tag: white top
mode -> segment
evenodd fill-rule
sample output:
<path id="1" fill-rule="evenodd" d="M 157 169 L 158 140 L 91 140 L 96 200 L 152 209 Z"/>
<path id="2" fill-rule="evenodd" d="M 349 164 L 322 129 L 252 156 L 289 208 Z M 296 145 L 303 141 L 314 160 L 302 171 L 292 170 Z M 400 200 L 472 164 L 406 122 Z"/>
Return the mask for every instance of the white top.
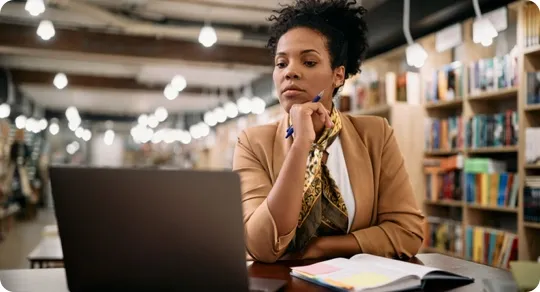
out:
<path id="1" fill-rule="evenodd" d="M 355 200 L 350 181 L 341 143 L 338 136 L 335 141 L 330 145 L 327 150 L 328 154 L 328 158 L 326 164 L 329 170 L 331 176 L 334 180 L 340 191 L 345 204 L 347 209 L 348 217 L 348 227 L 347 232 L 349 232 L 354 218 L 355 212 Z"/>

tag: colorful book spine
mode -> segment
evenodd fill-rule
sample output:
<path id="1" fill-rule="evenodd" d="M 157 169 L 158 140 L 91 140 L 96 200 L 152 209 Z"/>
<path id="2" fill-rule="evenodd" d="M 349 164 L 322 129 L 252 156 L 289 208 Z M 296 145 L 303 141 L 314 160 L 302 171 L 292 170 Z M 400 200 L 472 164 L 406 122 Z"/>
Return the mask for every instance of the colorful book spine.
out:
<path id="1" fill-rule="evenodd" d="M 483 227 L 467 226 L 465 234 L 465 249 L 464 253 L 467 260 L 475 261 L 479 263 L 501 268 L 509 268 L 509 262 L 512 261 L 517 260 L 518 238 L 515 234 L 503 231 Z"/>

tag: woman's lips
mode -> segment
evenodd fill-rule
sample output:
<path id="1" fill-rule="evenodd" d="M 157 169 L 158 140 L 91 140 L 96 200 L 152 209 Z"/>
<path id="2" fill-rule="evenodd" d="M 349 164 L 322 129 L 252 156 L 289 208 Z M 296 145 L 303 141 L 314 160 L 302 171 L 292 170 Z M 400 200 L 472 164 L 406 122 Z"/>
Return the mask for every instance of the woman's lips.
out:
<path id="1" fill-rule="evenodd" d="M 282 95 L 285 97 L 294 97 L 299 95 L 305 92 L 301 90 L 291 89 L 290 89 L 285 91 L 284 91 Z"/>

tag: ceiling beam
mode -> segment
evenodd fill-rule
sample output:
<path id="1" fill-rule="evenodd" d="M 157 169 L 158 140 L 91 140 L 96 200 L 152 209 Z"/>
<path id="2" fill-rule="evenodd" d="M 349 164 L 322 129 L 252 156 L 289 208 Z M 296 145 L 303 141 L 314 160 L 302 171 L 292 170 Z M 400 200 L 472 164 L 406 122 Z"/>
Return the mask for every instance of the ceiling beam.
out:
<path id="1" fill-rule="evenodd" d="M 266 48 L 245 47 L 219 44 L 206 48 L 197 42 L 150 37 L 108 33 L 102 32 L 57 28 L 55 37 L 48 41 L 41 40 L 36 34 L 37 27 L 18 24 L 0 23 L 0 52 L 35 55 L 40 53 L 58 53 L 63 54 L 67 53 L 103 57 L 152 60 L 159 62 L 169 62 L 182 61 L 212 64 L 217 63 L 232 66 L 236 65 L 259 66 L 271 66 L 272 60 L 270 53 Z"/>
<path id="2" fill-rule="evenodd" d="M 145 84 L 138 82 L 135 78 L 125 77 L 114 77 L 86 75 L 66 73 L 68 80 L 68 87 L 79 87 L 91 89 L 131 90 L 158 91 L 162 92 L 167 84 Z M 53 81 L 57 72 L 36 71 L 21 69 L 10 69 L 13 81 L 17 85 L 23 85 L 27 84 L 34 85 L 48 85 L 53 86 Z M 196 86 L 187 86 L 181 93 L 199 95 L 215 93 L 215 88 L 213 89 Z M 227 95 L 232 96 L 233 94 L 233 89 L 227 89 Z"/>

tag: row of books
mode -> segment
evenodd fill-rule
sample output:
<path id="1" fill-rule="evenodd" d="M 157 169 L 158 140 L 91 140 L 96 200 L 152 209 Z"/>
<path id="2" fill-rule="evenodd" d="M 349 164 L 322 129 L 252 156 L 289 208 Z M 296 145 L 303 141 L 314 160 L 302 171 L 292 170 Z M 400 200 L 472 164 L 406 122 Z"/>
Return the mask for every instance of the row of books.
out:
<path id="1" fill-rule="evenodd" d="M 425 123 L 425 150 L 449 150 L 463 148 L 463 130 L 464 128 L 462 124 L 463 120 L 461 116 L 452 116 L 446 119 L 426 118 Z"/>
<path id="2" fill-rule="evenodd" d="M 353 111 L 367 109 L 383 105 L 388 105 L 397 102 L 402 102 L 412 104 L 420 104 L 420 75 L 416 72 L 404 72 L 398 73 L 392 72 L 388 72 L 382 75 L 374 71 L 366 71 L 347 82 L 336 104 L 341 111 Z"/>
<path id="3" fill-rule="evenodd" d="M 510 54 L 491 58 L 481 59 L 469 65 L 469 94 L 472 96 L 487 92 L 516 87 L 519 83 L 519 74 L 518 76 L 519 69 L 517 64 L 518 56 L 514 54 Z"/>
<path id="4" fill-rule="evenodd" d="M 540 223 L 540 176 L 529 176 L 525 178 L 524 199 L 524 220 L 531 222 L 536 222 Z"/>
<path id="5" fill-rule="evenodd" d="M 428 158 L 424 159 L 424 171 L 426 182 L 426 199 L 431 201 L 448 200 L 452 200 L 461 201 L 463 196 L 462 187 L 462 177 L 463 159 L 462 155 L 456 155 L 445 158 Z"/>
<path id="6" fill-rule="evenodd" d="M 507 146 L 516 145 L 518 141 L 519 124 L 518 123 L 518 113 L 514 110 L 508 110 L 503 113 L 491 114 L 479 114 L 472 117 L 467 121 L 466 130 L 466 143 L 470 148 L 493 147 Z"/>
<path id="7" fill-rule="evenodd" d="M 507 167 L 505 162 L 487 158 L 467 158 L 464 163 L 466 202 L 487 206 L 512 207 L 517 207 L 517 200 L 519 189 L 519 177 L 517 173 L 507 172 Z"/>
<path id="8" fill-rule="evenodd" d="M 530 127 L 525 129 L 525 160 L 527 164 L 535 164 L 540 163 L 540 127 Z"/>
<path id="9" fill-rule="evenodd" d="M 517 197 L 519 189 L 519 177 L 517 173 L 466 173 L 465 183 L 466 181 L 466 196 L 467 202 L 486 206 L 501 207 L 517 207 Z"/>
<path id="10" fill-rule="evenodd" d="M 540 71 L 536 72 L 528 72 L 527 75 L 527 104 L 536 104 L 540 103 Z"/>
<path id="11" fill-rule="evenodd" d="M 518 250 L 518 238 L 515 234 L 483 227 L 467 226 L 465 234 L 465 258 L 476 262 L 502 268 L 509 268 L 509 262 L 512 261 L 517 260 Z"/>
<path id="12" fill-rule="evenodd" d="M 462 99 L 465 95 L 465 88 L 463 80 L 464 76 L 463 72 L 464 70 L 461 62 L 453 62 L 453 63 L 446 65 L 439 69 L 433 71 L 433 73 L 424 80 L 425 84 L 425 101 L 428 103 L 442 101 L 448 101 Z"/>
<path id="13" fill-rule="evenodd" d="M 460 254 L 464 251 L 462 249 L 463 241 L 462 222 L 436 217 L 428 217 L 425 229 L 425 234 L 424 247 L 429 247 L 444 251 L 452 252 L 456 254 Z"/>
<path id="14" fill-rule="evenodd" d="M 531 47 L 536 46 L 540 44 L 540 13 L 536 4 L 529 2 L 528 3 L 525 8 L 525 25 L 524 29 L 525 37 L 525 47 Z"/>

